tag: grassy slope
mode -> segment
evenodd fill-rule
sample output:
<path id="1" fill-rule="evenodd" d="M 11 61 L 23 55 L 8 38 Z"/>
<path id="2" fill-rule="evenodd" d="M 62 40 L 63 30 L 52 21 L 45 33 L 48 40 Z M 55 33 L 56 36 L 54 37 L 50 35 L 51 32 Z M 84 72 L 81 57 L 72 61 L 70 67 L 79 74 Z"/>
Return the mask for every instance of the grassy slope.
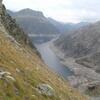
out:
<path id="1" fill-rule="evenodd" d="M 40 59 L 34 52 L 31 48 L 27 47 L 23 47 L 20 45 L 19 45 L 7 37 L 4 32 L 3 33 L 1 29 L 0 32 L 0 69 L 2 69 L 6 71 L 10 72 L 15 79 L 16 81 L 14 82 L 10 80 L 11 81 L 7 81 L 0 79 L 0 100 L 86 100 L 86 98 L 80 95 L 77 91 L 73 91 L 69 86 L 68 84 L 64 82 L 59 78 L 51 72 L 46 68 L 46 64 L 45 66 Z M 38 93 L 37 92 L 35 88 L 39 83 L 46 83 L 50 85 L 55 89 L 56 95 L 57 96 L 53 97 L 52 98 L 41 95 Z M 16 68 L 20 70 L 18 71 L 16 71 Z M 18 95 L 15 94 L 17 93 Z"/>

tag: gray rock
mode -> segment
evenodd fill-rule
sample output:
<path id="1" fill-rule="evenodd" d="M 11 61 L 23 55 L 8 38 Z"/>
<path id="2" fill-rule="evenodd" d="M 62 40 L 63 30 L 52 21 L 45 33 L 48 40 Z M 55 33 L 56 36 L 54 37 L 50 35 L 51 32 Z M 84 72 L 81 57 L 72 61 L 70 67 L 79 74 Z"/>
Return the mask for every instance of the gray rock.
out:
<path id="1" fill-rule="evenodd" d="M 16 68 L 16 72 L 20 73 L 20 69 Z"/>
<path id="2" fill-rule="evenodd" d="M 0 70 L 0 79 L 4 79 L 5 80 L 9 79 L 13 81 L 15 81 L 15 80 L 11 75 L 11 73 L 6 71 Z"/>
<path id="3" fill-rule="evenodd" d="M 54 96 L 55 94 L 54 90 L 50 85 L 46 84 L 39 84 L 36 89 L 40 94 L 48 96 Z"/>

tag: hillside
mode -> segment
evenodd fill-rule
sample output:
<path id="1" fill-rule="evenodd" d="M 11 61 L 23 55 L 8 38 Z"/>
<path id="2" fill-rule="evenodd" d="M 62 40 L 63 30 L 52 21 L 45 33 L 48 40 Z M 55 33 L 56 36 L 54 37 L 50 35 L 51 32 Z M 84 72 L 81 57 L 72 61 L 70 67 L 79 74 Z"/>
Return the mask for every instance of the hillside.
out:
<path id="1" fill-rule="evenodd" d="M 23 10 L 16 12 L 12 12 L 8 10 L 8 12 L 12 17 L 16 19 L 17 23 L 21 26 L 19 27 L 22 27 L 26 33 L 33 34 L 48 34 L 46 35 L 50 34 L 52 35 L 53 34 L 59 34 L 60 33 L 58 29 L 52 24 L 48 21 L 48 19 L 44 16 L 42 12 L 36 11 L 29 9 L 23 9 Z"/>
<path id="2" fill-rule="evenodd" d="M 1 8 L 2 12 L 1 17 L 1 22 L 4 26 L 7 32 L 16 39 L 17 42 L 22 44 L 25 45 L 30 45 L 32 48 L 32 44 L 28 37 L 26 33 L 24 33 L 24 31 L 17 25 L 15 20 L 11 18 L 12 17 L 8 14 L 7 14 L 5 6 L 3 4 L 2 10 Z"/>
<path id="3" fill-rule="evenodd" d="M 58 77 L 52 72 L 49 70 L 48 70 L 47 66 L 43 63 L 39 57 L 31 47 L 30 43 L 26 35 L 21 31 L 19 27 L 16 27 L 16 23 L 14 21 L 14 24 L 15 28 L 12 28 L 11 24 L 7 23 L 12 21 L 10 20 L 12 19 L 8 20 L 8 13 L 6 16 L 6 10 L 0 1 L 0 44 L 0 100 L 86 100 L 86 98 L 80 95 L 76 90 L 72 90 L 68 84 L 63 80 Z M 1 21 L 3 20 L 4 22 Z M 26 41 L 27 38 L 27 43 Z M 10 29 L 11 27 L 11 31 Z"/>
<path id="4" fill-rule="evenodd" d="M 59 45 L 58 46 L 63 52 L 64 50 L 64 52 L 66 56 L 67 58 L 67 56 L 77 58 L 89 55 L 90 54 L 92 54 L 100 51 L 100 22 L 96 22 L 98 23 L 87 25 L 89 26 L 85 26 L 77 30 L 73 31 L 70 32 L 70 35 L 65 36 L 65 35 L 60 37 L 60 39 L 56 41 L 55 40 L 55 45 Z"/>
<path id="5" fill-rule="evenodd" d="M 69 78 L 69 80 L 72 85 L 73 86 L 77 88 L 81 91 L 81 88 L 85 87 L 84 88 L 82 91 L 87 94 L 87 93 L 92 96 L 91 97 L 95 96 L 99 97 L 99 99 L 96 100 L 99 100 L 100 98 L 100 66 L 100 22 L 96 22 L 96 23 L 91 24 L 87 26 L 85 26 L 77 30 L 73 31 L 70 32 L 69 35 L 65 35 L 60 37 L 59 39 L 54 42 L 54 46 L 56 54 L 62 59 L 63 63 L 67 66 L 76 74 Z"/>

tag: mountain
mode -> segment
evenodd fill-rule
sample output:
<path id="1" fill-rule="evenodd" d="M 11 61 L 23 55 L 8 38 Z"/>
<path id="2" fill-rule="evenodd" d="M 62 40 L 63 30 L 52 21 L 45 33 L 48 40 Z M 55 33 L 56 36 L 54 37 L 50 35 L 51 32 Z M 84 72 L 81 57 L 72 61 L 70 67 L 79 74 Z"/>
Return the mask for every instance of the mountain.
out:
<path id="1" fill-rule="evenodd" d="M 72 85 L 72 86 L 77 87 L 80 91 L 83 87 L 82 93 L 83 92 L 90 95 L 90 96 L 95 97 L 95 98 L 100 96 L 100 62 L 100 22 L 95 22 L 97 23 L 93 23 L 87 26 L 82 27 L 77 30 L 76 30 L 69 32 L 69 35 L 63 35 L 58 39 L 55 41 L 54 42 L 54 50 L 57 55 L 61 58 L 63 63 L 71 70 L 76 74 L 69 78 L 69 80 Z M 90 88 L 92 88 L 92 92 L 91 90 Z M 100 99 L 99 97 L 98 100 Z M 94 98 L 93 100 L 95 100 Z"/>
<path id="2" fill-rule="evenodd" d="M 98 52 L 99 52 L 100 48 L 100 41 L 99 43 L 100 35 L 100 22 L 96 22 L 98 23 L 87 25 L 89 26 L 85 26 L 77 30 L 73 31 L 70 32 L 70 34 L 65 36 L 65 35 L 60 37 L 60 39 L 55 42 L 55 44 L 60 46 L 59 48 L 63 50 L 64 52 L 65 50 L 66 56 L 68 56 L 72 57 L 77 58 L 92 54 Z"/>
<path id="3" fill-rule="evenodd" d="M 43 15 L 43 13 L 39 11 L 35 11 L 30 9 L 24 9 L 22 10 L 17 12 L 13 12 L 8 10 L 8 12 L 12 17 L 16 19 L 17 23 L 21 26 L 19 27 L 22 27 L 25 32 L 31 34 L 59 34 L 60 32 L 59 31 L 54 25 L 49 22 L 47 18 Z"/>
<path id="4" fill-rule="evenodd" d="M 44 17 L 43 13 L 39 11 L 34 11 L 28 8 L 26 9 L 24 9 L 17 12 L 13 12 L 14 14 L 14 16 L 22 16 L 23 18 L 24 14 L 26 16 L 39 17 Z"/>
<path id="5" fill-rule="evenodd" d="M 47 67 L 36 53 L 35 50 L 36 49 L 32 47 L 31 42 L 28 38 L 26 34 L 22 31 L 16 23 L 7 13 L 4 5 L 2 5 L 2 1 L 0 1 L 0 100 L 87 100 L 87 98 L 83 96 L 80 95 L 77 91 L 72 89 L 67 83 L 55 74 L 48 69 Z"/>
<path id="6" fill-rule="evenodd" d="M 89 24 L 88 22 L 81 22 L 76 24 L 72 23 L 63 23 L 55 20 L 51 18 L 48 18 L 49 21 L 58 29 L 60 29 L 58 30 L 62 33 L 65 33 L 65 35 L 68 31 L 75 30 L 81 27 L 85 26 Z"/>
<path id="7" fill-rule="evenodd" d="M 43 13 L 39 11 L 35 11 L 28 8 L 27 9 L 23 9 L 23 10 L 17 12 L 13 12 L 9 10 L 7 10 L 8 14 L 9 14 L 14 18 L 15 18 L 17 22 L 20 26 L 21 28 L 22 26 L 23 30 L 25 30 L 26 33 L 35 34 L 52 34 L 67 33 L 69 31 L 77 29 L 81 27 L 90 24 L 87 22 L 81 22 L 77 24 L 71 23 L 63 23 L 55 20 L 51 18 L 46 18 L 43 14 Z"/>

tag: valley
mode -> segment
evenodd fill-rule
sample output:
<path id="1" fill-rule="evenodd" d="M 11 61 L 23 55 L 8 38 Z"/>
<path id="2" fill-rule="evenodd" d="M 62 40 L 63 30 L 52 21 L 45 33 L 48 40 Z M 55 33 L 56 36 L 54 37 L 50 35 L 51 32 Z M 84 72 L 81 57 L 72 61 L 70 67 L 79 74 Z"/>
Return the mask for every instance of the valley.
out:
<path id="1" fill-rule="evenodd" d="M 38 37 L 37 39 L 36 37 L 36 41 L 33 41 L 33 45 L 35 42 L 35 46 L 39 52 L 41 56 L 43 61 L 44 61 L 47 66 L 48 64 L 48 68 L 58 75 L 60 77 L 68 81 L 72 87 L 76 88 L 82 93 L 86 95 L 87 95 L 87 91 L 88 91 L 88 95 L 91 95 L 91 100 L 96 100 L 94 99 L 98 100 L 100 99 L 99 94 L 99 87 L 100 79 L 100 75 L 93 70 L 89 68 L 79 64 L 71 57 L 65 59 L 64 57 L 64 53 L 62 52 L 58 49 L 55 47 L 53 42 L 57 41 L 55 40 L 56 36 L 55 38 L 50 40 L 47 37 L 46 39 L 47 41 L 40 41 L 42 40 Z M 93 86 L 97 86 L 96 89 L 97 90 L 93 90 L 94 92 L 93 92 L 90 90 L 88 90 L 91 85 Z M 41 38 L 45 40 L 45 38 L 41 37 Z M 95 96 L 94 93 L 95 92 L 96 92 Z M 47 42 L 48 40 L 50 42 Z M 33 39 L 34 40 L 35 36 Z"/>
<path id="2" fill-rule="evenodd" d="M 16 20 L 11 17 L 7 12 L 6 7 L 2 4 L 2 0 L 0 2 L 0 100 L 88 100 L 88 98 L 87 96 L 80 93 L 79 92 L 79 91 L 71 87 L 69 83 L 64 79 L 60 77 L 47 66 L 41 58 L 40 54 L 39 53 L 33 44 L 31 40 L 25 32 L 20 28 L 18 24 L 16 24 Z M 64 68 L 67 70 L 65 66 Z"/>
<path id="3" fill-rule="evenodd" d="M 52 43 L 48 42 L 47 43 L 39 44 L 35 44 L 35 45 L 37 49 L 40 53 L 42 58 L 46 65 L 47 64 L 49 68 L 50 69 L 60 76 L 61 77 L 67 80 L 68 76 L 71 76 L 73 73 L 65 66 L 61 63 L 60 64 L 60 59 L 56 56 L 50 47 L 50 44 Z"/>
<path id="4" fill-rule="evenodd" d="M 71 2 L 67 5 L 69 9 L 68 10 L 65 6 L 66 3 L 62 0 L 57 2 L 50 1 L 49 3 L 45 0 L 46 5 L 41 6 L 42 3 L 35 1 L 24 1 L 25 5 L 22 4 L 22 0 L 19 5 L 18 3 L 18 8 L 11 5 L 12 9 L 8 6 L 7 10 L 3 2 L 6 3 L 6 1 L 0 0 L 0 100 L 100 100 L 100 22 L 96 16 L 98 15 L 97 10 L 93 9 L 91 11 L 86 7 L 87 10 L 81 8 L 82 6 L 79 0 L 80 4 L 76 1 L 77 2 L 71 3 Z M 73 10 L 74 6 L 78 9 Z M 85 7 L 86 2 L 83 2 Z M 8 1 L 11 3 L 14 1 Z M 58 3 L 57 4 L 52 5 L 54 3 Z M 80 5 L 79 8 L 76 7 Z M 35 10 L 32 9 L 35 7 Z M 50 2 L 51 6 L 49 6 Z M 57 8 L 55 7 L 60 6 Z M 91 4 L 91 2 L 88 3 Z M 17 6 L 17 1 L 16 4 Z"/>

